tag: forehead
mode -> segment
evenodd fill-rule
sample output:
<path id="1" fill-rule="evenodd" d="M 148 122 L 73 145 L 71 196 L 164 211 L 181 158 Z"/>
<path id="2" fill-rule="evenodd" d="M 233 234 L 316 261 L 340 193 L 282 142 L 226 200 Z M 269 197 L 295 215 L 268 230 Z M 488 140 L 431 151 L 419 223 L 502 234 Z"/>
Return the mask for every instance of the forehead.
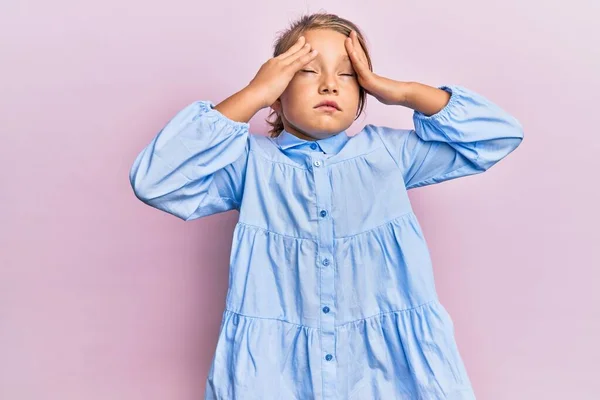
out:
<path id="1" fill-rule="evenodd" d="M 344 42 L 347 36 L 339 32 L 329 29 L 312 29 L 304 33 L 306 40 L 306 42 L 310 44 L 312 48 L 317 49 L 319 52 L 316 58 L 322 60 L 324 59 L 335 62 L 340 61 L 350 61 L 347 52 Z"/>

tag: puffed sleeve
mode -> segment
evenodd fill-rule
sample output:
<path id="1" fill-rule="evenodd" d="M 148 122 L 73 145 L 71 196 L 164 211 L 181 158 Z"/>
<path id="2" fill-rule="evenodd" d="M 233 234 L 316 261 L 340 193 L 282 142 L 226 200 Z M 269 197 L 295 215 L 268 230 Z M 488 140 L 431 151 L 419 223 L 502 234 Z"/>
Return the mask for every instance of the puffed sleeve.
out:
<path id="1" fill-rule="evenodd" d="M 248 153 L 249 124 L 232 120 L 226 117 L 216 109 L 211 101 L 196 101 L 182 109 L 164 126 L 147 146 L 137 156 L 130 170 L 129 179 L 136 197 L 148 205 L 176 216 L 186 221 L 234 209 L 239 209 L 241 200 Z"/>
<path id="2" fill-rule="evenodd" d="M 481 95 L 459 85 L 445 86 L 437 87 L 452 94 L 449 101 L 438 113 L 428 116 L 416 110 L 413 114 L 414 129 L 396 129 L 383 126 L 374 127 L 402 171 L 406 188 L 410 189 L 437 183 L 486 171 L 518 147 L 524 136 L 522 127 L 518 120 Z"/>

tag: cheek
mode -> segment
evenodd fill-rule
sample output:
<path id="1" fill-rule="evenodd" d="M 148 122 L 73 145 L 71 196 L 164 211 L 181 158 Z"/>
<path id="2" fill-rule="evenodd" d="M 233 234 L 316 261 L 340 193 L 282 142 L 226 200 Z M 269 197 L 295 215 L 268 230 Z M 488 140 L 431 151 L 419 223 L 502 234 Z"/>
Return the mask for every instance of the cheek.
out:
<path id="1" fill-rule="evenodd" d="M 300 104 L 305 104 L 307 99 L 309 98 L 308 94 L 310 91 L 310 89 L 304 85 L 296 83 L 294 84 L 289 84 L 281 96 L 282 101 L 286 104 L 287 112 L 293 111 L 294 108 L 298 108 L 297 106 Z"/>
<path id="2" fill-rule="evenodd" d="M 345 91 L 348 95 L 352 95 L 354 97 L 358 97 L 360 87 L 357 80 L 349 78 L 349 79 L 340 82 L 340 85 L 343 91 Z"/>
<path id="3" fill-rule="evenodd" d="M 349 78 L 347 82 L 346 83 L 347 87 L 352 88 L 358 93 L 359 88 L 359 84 L 357 79 L 355 78 Z"/>
<path id="4" fill-rule="evenodd" d="M 359 101 L 360 87 L 356 81 L 347 84 L 346 91 L 348 93 L 349 103 L 358 106 Z"/>
<path id="5" fill-rule="evenodd" d="M 280 97 L 282 102 L 283 111 L 287 120 L 293 123 L 296 123 L 298 118 L 302 117 L 303 109 L 302 104 L 305 103 L 305 98 L 307 97 L 301 95 L 296 88 L 292 88 L 288 87 Z"/>

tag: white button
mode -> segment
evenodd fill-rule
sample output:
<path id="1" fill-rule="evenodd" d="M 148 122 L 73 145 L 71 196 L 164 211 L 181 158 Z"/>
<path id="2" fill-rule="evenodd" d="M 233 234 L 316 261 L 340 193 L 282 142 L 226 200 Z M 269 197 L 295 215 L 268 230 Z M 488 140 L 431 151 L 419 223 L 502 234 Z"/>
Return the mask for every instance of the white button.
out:
<path id="1" fill-rule="evenodd" d="M 321 166 L 321 162 L 320 160 L 316 160 L 315 162 L 314 160 L 314 165 L 318 167 Z"/>

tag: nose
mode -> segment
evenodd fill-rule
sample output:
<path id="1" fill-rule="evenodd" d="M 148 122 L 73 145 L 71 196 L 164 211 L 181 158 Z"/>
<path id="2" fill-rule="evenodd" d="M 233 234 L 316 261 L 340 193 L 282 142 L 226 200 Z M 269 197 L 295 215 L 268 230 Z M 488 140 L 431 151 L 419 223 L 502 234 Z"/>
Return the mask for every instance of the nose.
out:
<path id="1" fill-rule="evenodd" d="M 323 93 L 327 94 L 337 94 L 338 92 L 338 85 L 335 79 L 330 77 L 330 75 L 326 74 L 325 73 L 325 77 L 323 80 L 320 85 L 319 91 L 322 95 Z"/>

